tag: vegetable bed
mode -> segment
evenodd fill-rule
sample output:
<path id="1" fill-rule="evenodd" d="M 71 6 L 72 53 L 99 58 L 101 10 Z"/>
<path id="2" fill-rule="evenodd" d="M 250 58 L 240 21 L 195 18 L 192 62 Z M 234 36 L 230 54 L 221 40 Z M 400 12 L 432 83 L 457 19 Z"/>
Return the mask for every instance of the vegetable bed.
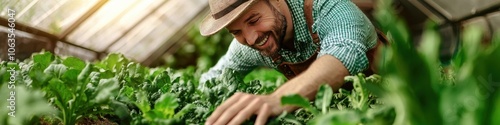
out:
<path id="1" fill-rule="evenodd" d="M 118 54 L 111 54 L 101 61 L 95 62 L 86 62 L 74 57 L 60 57 L 47 52 L 40 52 L 21 62 L 0 62 L 0 99 L 8 101 L 0 103 L 0 124 L 6 125 L 15 124 L 131 124 L 135 125 L 150 124 L 155 125 L 176 124 L 202 124 L 214 109 L 226 99 L 236 92 L 263 94 L 270 93 L 286 81 L 282 75 L 269 69 L 258 69 L 244 78 L 230 69 L 224 70 L 222 76 L 212 79 L 205 83 L 198 83 L 203 70 L 192 67 L 176 70 L 169 68 L 148 68 L 129 60 Z M 427 26 L 419 46 L 413 46 L 404 23 L 396 16 L 388 3 L 380 2 L 375 15 L 381 28 L 388 33 L 390 44 L 381 51 L 382 59 L 379 66 L 379 75 L 366 76 L 361 74 L 345 77 L 345 82 L 353 82 L 354 90 L 340 89 L 337 93 L 326 85 L 320 87 L 314 101 L 309 101 L 297 95 L 282 96 L 282 104 L 287 105 L 294 105 L 302 107 L 295 111 L 270 118 L 267 124 L 311 124 L 315 125 L 336 124 L 424 124 L 428 125 L 487 124 L 500 124 L 500 48 L 500 37 L 496 37 L 489 46 L 481 44 L 481 30 L 474 27 L 466 27 L 461 38 L 461 45 L 449 65 L 442 65 L 438 54 L 440 41 L 436 26 L 431 23 Z M 245 124 L 252 124 L 254 118 L 248 120 Z"/>

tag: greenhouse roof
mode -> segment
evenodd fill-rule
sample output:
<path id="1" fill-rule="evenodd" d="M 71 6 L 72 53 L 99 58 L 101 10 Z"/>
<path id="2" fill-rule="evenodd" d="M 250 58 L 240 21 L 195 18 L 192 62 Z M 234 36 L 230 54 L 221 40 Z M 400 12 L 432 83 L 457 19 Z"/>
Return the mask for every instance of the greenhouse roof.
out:
<path id="1" fill-rule="evenodd" d="M 193 20 L 203 14 L 207 8 L 207 0 L 97 0 L 18 0 L 14 1 L 0 1 L 0 17 L 1 15 L 0 23 L 9 22 L 9 17 L 14 16 L 16 27 L 15 25 L 16 32 L 20 31 L 45 37 L 49 39 L 53 45 L 53 51 L 58 54 L 63 55 L 73 55 L 88 60 L 93 60 L 98 59 L 109 53 L 121 53 L 130 58 L 147 65 L 151 63 L 158 58 L 176 43 L 188 26 L 192 24 Z"/>

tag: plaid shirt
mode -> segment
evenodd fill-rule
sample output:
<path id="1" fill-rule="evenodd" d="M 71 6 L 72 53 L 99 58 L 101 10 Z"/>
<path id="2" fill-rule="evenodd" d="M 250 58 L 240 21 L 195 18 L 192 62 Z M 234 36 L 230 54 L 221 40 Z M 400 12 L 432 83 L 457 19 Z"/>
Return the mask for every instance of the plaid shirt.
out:
<path id="1" fill-rule="evenodd" d="M 369 49 L 374 47 L 377 40 L 377 36 L 374 27 L 366 16 L 358 9 L 356 5 L 349 0 L 314 0 L 313 11 L 313 31 L 318 33 L 320 40 L 320 51 L 317 58 L 326 54 L 331 55 L 339 59 L 348 70 L 350 74 L 355 74 L 364 71 L 368 66 L 369 61 L 365 54 Z M 222 56 L 218 63 L 207 72 L 203 74 L 200 81 L 203 82 L 209 79 L 219 76 L 224 68 L 230 68 L 238 72 L 242 75 L 246 75 L 252 70 L 259 66 L 263 66 L 277 69 L 278 64 L 272 63 L 272 58 L 260 55 L 260 52 L 251 48 L 241 44 L 234 39 L 230 45 L 226 54 Z M 281 48 L 279 52 L 282 56 L 283 61 L 292 62 L 301 62 L 307 59 L 314 54 L 317 45 L 312 42 L 312 38 L 308 31 L 306 20 L 303 9 L 304 1 L 300 0 L 286 0 L 291 11 L 295 35 L 295 41 L 294 46 L 297 51 L 289 51 Z"/>

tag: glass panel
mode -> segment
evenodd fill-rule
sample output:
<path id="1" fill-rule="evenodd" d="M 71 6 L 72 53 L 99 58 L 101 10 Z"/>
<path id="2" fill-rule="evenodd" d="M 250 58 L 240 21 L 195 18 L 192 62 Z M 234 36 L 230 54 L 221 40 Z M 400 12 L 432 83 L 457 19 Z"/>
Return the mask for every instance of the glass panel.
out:
<path id="1" fill-rule="evenodd" d="M 91 48 L 91 49 L 99 51 L 104 51 L 127 31 L 131 28 L 138 23 L 144 23 L 139 21 L 152 11 L 156 6 L 160 6 L 164 0 L 121 0 L 112 0 L 107 3 L 99 10 L 95 14 L 90 17 L 76 29 L 73 33 L 69 35 L 68 39 L 76 44 Z"/>
<path id="2" fill-rule="evenodd" d="M 117 43 L 110 47 L 109 50 L 111 52 L 118 52 L 123 53 L 130 58 L 142 62 L 148 59 L 152 55 L 158 52 L 163 52 L 160 50 L 164 50 L 174 43 L 165 43 L 171 38 L 178 34 L 181 29 L 186 25 L 194 18 L 198 15 L 200 11 L 204 9 L 208 2 L 204 0 L 188 0 L 190 1 L 182 0 L 170 0 L 164 5 L 147 18 L 136 27 L 130 31 L 130 33 L 126 35 L 122 38 L 117 41 Z"/>
<path id="3" fill-rule="evenodd" d="M 16 22 L 24 23 L 24 24 L 38 28 L 49 33 L 58 34 L 71 25 L 82 15 L 99 0 L 6 0 L 0 1 L 0 5 L 8 5 L 6 6 L 0 6 L 0 16 L 5 17 L 7 16 L 7 8 L 5 7 L 10 7 L 16 11 Z"/>
<path id="4" fill-rule="evenodd" d="M 455 21 L 459 20 L 463 18 L 492 7 L 500 5 L 500 0 L 424 0 L 427 2 L 450 20 Z"/>
<path id="5" fill-rule="evenodd" d="M 144 61 L 153 55 L 159 55 L 176 42 L 166 43 L 174 37 L 181 37 L 174 35 L 181 34 L 182 29 L 204 9 L 206 9 L 208 1 L 204 0 L 109 0 L 100 8 L 87 19 L 77 26 L 66 38 L 70 43 L 101 52 L 119 52 L 138 61 Z M 80 18 L 101 0 L 20 0 L 12 1 L 0 0 L 0 16 L 7 17 L 7 6 L 16 10 L 16 19 L 20 22 L 25 24 L 56 35 L 59 35 L 73 25 Z M 58 53 L 65 54 L 84 55 L 90 51 L 83 49 L 76 49 L 67 45 L 62 43 L 58 43 L 56 49 Z M 96 56 L 88 56 L 87 58 L 93 58 Z"/>

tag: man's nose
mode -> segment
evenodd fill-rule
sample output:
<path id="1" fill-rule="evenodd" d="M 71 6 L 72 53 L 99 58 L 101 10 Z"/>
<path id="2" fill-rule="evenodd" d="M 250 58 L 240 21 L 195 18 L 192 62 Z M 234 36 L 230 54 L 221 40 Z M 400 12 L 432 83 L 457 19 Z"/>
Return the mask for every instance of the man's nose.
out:
<path id="1" fill-rule="evenodd" d="M 248 30 L 248 31 L 244 33 L 245 38 L 246 42 L 249 46 L 253 46 L 255 44 L 258 37 L 258 34 L 254 31 L 256 30 Z"/>

